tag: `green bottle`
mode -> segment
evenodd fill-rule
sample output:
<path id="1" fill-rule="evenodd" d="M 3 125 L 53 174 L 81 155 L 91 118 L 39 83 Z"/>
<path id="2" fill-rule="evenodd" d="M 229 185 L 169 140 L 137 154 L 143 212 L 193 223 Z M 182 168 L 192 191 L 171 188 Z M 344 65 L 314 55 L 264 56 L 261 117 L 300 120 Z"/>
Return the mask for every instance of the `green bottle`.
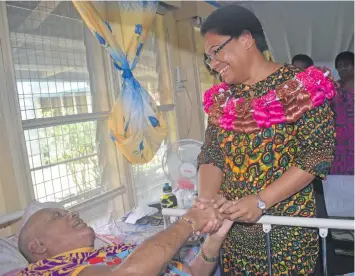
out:
<path id="1" fill-rule="evenodd" d="M 168 184 L 170 183 L 165 183 L 163 187 L 163 192 L 161 198 L 161 207 L 164 208 L 177 208 L 177 199 L 174 193 L 172 191 L 172 187 Z"/>

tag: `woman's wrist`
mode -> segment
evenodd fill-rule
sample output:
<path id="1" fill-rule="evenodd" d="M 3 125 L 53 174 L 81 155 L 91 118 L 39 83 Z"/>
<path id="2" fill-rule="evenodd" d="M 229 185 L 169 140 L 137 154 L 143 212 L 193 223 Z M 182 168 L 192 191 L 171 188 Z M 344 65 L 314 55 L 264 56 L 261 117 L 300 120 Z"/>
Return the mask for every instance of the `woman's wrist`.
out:
<path id="1" fill-rule="evenodd" d="M 204 251 L 203 247 L 201 247 L 199 253 L 199 254 L 203 260 L 207 263 L 217 263 L 219 255 L 219 254 L 214 255 L 216 256 L 208 257 Z"/>
<path id="2" fill-rule="evenodd" d="M 219 255 L 219 249 L 221 248 L 223 241 L 223 239 L 217 238 L 211 238 L 211 236 L 208 236 L 206 240 L 201 246 L 203 253 L 208 259 L 212 259 L 218 257 Z"/>
<path id="3" fill-rule="evenodd" d="M 219 253 L 219 250 L 224 240 L 224 238 L 219 237 L 211 235 L 209 235 L 201 247 L 203 247 L 204 252 L 206 253 L 207 257 L 213 257 Z"/>
<path id="4" fill-rule="evenodd" d="M 266 206 L 266 210 L 267 210 L 277 203 L 278 202 L 274 202 L 274 200 L 275 200 L 270 192 L 269 194 L 267 189 L 267 188 L 263 190 L 258 193 L 258 194 L 261 199 L 265 204 Z"/>

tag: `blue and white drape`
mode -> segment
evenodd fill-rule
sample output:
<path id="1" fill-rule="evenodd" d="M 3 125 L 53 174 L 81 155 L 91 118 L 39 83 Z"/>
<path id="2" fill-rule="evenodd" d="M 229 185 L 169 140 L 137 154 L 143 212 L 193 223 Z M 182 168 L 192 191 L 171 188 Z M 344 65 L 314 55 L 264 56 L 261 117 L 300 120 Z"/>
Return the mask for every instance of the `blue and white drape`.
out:
<path id="1" fill-rule="evenodd" d="M 167 130 L 165 122 L 154 101 L 147 91 L 142 87 L 134 77 L 132 72 L 136 66 L 143 48 L 144 43 L 153 23 L 158 5 L 158 1 L 123 1 L 111 2 L 108 6 L 106 2 L 77 1 L 72 2 L 88 27 L 98 40 L 102 46 L 106 49 L 112 58 L 115 68 L 122 71 L 123 83 L 121 92 L 116 101 L 110 115 L 108 124 L 110 137 L 129 162 L 133 164 L 141 164 L 149 162 L 154 156 L 167 134 Z"/>

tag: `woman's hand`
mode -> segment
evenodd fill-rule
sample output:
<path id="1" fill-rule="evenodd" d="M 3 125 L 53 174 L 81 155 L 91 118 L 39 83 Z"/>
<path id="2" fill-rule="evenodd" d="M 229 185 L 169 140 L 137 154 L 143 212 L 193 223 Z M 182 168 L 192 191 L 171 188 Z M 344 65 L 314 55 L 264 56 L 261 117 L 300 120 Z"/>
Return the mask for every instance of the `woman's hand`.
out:
<path id="1" fill-rule="evenodd" d="M 262 215 L 262 210 L 258 208 L 258 201 L 256 195 L 249 195 L 239 199 L 231 201 L 226 199 L 227 198 L 222 197 L 218 199 L 214 202 L 214 207 L 218 209 L 222 213 L 230 220 L 248 223 L 252 223 L 257 222 Z"/>
<path id="2" fill-rule="evenodd" d="M 222 226 L 218 229 L 218 231 L 210 235 L 211 238 L 216 238 L 224 240 L 228 233 L 234 222 L 230 220 L 226 219 L 223 222 Z"/>

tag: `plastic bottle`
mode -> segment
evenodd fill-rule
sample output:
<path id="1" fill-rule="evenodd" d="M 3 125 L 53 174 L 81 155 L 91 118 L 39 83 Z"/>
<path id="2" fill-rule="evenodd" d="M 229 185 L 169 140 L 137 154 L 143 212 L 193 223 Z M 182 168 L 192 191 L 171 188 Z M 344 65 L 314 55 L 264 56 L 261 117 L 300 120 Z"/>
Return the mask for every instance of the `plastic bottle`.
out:
<path id="1" fill-rule="evenodd" d="M 178 204 L 177 203 L 177 198 L 173 192 L 172 191 L 172 187 L 168 184 L 170 183 L 165 183 L 163 187 L 163 192 L 161 198 L 161 207 L 164 208 L 177 208 Z"/>
<path id="2" fill-rule="evenodd" d="M 187 190 L 184 196 L 184 205 L 185 209 L 191 208 L 193 204 L 193 202 L 195 198 L 195 191 L 193 191 Z"/>

